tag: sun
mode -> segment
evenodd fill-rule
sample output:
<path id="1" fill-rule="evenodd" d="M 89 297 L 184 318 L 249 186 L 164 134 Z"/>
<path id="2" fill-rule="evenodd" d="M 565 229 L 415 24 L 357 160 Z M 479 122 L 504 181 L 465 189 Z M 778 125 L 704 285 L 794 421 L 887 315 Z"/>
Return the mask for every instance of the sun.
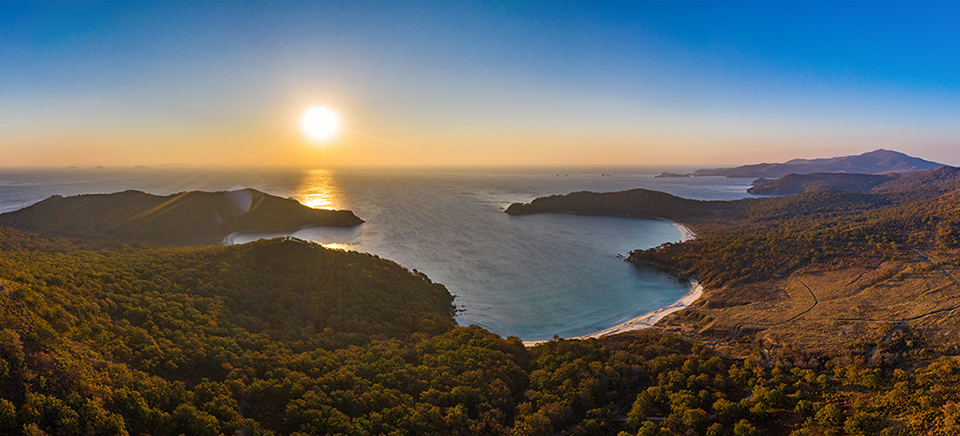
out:
<path id="1" fill-rule="evenodd" d="M 325 141 L 335 136 L 340 129 L 340 122 L 338 114 L 327 107 L 315 106 L 306 111 L 301 120 L 301 127 L 303 131 L 311 140 L 320 141 Z"/>

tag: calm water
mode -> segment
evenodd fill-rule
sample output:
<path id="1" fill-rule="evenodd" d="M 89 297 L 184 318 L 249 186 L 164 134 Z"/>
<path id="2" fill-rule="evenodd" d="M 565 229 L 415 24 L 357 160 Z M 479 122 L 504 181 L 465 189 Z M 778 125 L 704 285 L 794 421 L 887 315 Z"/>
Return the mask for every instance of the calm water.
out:
<path id="1" fill-rule="evenodd" d="M 373 253 L 422 272 L 448 288 L 463 311 L 457 318 L 461 325 L 478 324 L 504 336 L 513 335 L 529 340 L 576 336 L 601 330 L 676 301 L 690 286 L 654 271 L 635 268 L 619 259 L 616 255 L 682 238 L 672 222 L 553 214 L 513 217 L 502 212 L 512 202 L 530 200 L 538 196 L 582 190 L 611 191 L 643 187 L 695 199 L 731 199 L 745 197 L 750 180 L 715 178 L 656 179 L 648 172 L 571 173 L 521 172 L 308 171 L 191 169 L 71 170 L 51 171 L 0 171 L 0 213 L 18 209 L 55 194 L 105 193 L 133 189 L 164 195 L 187 190 L 225 190 L 249 186 L 276 195 L 295 198 L 310 206 L 352 210 L 367 223 L 351 229 L 306 228 L 292 233 L 264 235 L 237 235 L 235 242 L 245 242 L 262 237 L 289 235 L 334 247 Z"/>

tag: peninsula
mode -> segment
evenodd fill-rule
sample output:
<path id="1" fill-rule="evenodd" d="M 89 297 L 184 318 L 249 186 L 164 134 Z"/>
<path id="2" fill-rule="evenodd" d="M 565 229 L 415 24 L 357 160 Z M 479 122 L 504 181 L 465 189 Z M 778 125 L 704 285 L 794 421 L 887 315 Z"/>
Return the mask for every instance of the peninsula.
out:
<path id="1" fill-rule="evenodd" d="M 229 234 L 240 231 L 259 232 L 271 232 L 296 229 L 306 226 L 355 226 L 364 222 L 350 211 L 322 210 L 309 208 L 292 199 L 281 198 L 252 189 L 242 189 L 225 192 L 206 192 L 194 191 L 164 196 L 159 196 L 133 190 L 110 194 L 91 194 L 68 197 L 54 196 L 23 209 L 0 215 L 0 226 L 51 236 L 76 238 L 89 241 L 173 245 L 202 245 L 219 243 Z"/>
<path id="2" fill-rule="evenodd" d="M 711 201 L 689 200 L 662 192 L 640 188 L 630 190 L 610 193 L 580 192 L 536 198 L 530 203 L 513 203 L 504 211 L 511 215 L 525 215 L 541 213 L 566 213 L 652 219 L 667 219 L 679 221 L 696 220 L 712 216 L 724 216 L 732 211 L 730 203 Z"/>

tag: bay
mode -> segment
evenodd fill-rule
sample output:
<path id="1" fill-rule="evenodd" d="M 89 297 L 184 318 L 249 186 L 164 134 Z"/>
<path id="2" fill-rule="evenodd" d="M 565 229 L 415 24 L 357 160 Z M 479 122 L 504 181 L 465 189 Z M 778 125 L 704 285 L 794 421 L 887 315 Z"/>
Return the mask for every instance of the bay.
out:
<path id="1" fill-rule="evenodd" d="M 665 221 L 550 214 L 513 217 L 502 212 L 512 202 L 527 202 L 539 196 L 585 190 L 604 192 L 643 187 L 694 199 L 731 199 L 745 197 L 750 180 L 717 178 L 654 178 L 650 169 L 584 170 L 565 172 L 538 170 L 491 171 L 487 170 L 300 170 L 193 168 L 83 169 L 0 171 L 0 212 L 15 210 L 55 194 L 109 193 L 132 189 L 163 195 L 190 190 L 224 190 L 251 187 L 279 196 L 294 198 L 311 207 L 354 210 L 366 223 L 347 229 L 313 227 L 285 233 L 236 235 L 232 242 L 241 243 L 265 237 L 291 236 L 323 244 L 328 247 L 370 252 L 426 274 L 433 280 L 443 284 L 455 295 L 460 325 L 477 324 L 502 335 L 531 340 L 578 336 L 604 329 L 674 302 L 688 291 L 690 285 L 657 271 L 637 268 L 617 258 L 632 251 L 682 239 L 675 224 Z"/>

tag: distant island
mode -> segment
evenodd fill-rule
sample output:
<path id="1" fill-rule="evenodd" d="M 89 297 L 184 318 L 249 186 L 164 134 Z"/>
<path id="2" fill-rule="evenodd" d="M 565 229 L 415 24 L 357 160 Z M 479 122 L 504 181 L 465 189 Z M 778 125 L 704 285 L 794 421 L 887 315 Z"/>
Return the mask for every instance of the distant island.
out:
<path id="1" fill-rule="evenodd" d="M 158 196 L 134 190 L 110 194 L 91 194 L 68 197 L 54 196 L 23 209 L 0 215 L 0 226 L 51 236 L 68 237 L 105 242 L 148 243 L 166 245 L 202 245 L 219 243 L 229 234 L 240 231 L 257 232 L 271 232 L 297 229 L 306 226 L 331 226 L 342 227 L 358 225 L 364 222 L 350 211 L 320 210 L 307 207 L 294 200 L 277 197 L 252 189 L 245 189 L 227 192 L 206 192 L 194 191 L 164 196 Z"/>
<path id="2" fill-rule="evenodd" d="M 874 151 L 859 155 L 816 159 L 795 159 L 782 163 L 764 163 L 747 165 L 731 168 L 699 169 L 688 175 L 700 177 L 709 176 L 776 179 L 791 174 L 828 173 L 849 173 L 866 174 L 905 173 L 920 172 L 935 169 L 945 165 L 914 157 L 895 151 L 879 149 Z M 684 176 L 684 174 L 673 174 L 663 173 L 660 177 L 671 177 Z"/>
<path id="3" fill-rule="evenodd" d="M 685 174 L 670 172 L 665 171 L 654 177 L 659 178 L 673 178 L 688 177 L 692 177 L 692 175 L 690 174 Z"/>

